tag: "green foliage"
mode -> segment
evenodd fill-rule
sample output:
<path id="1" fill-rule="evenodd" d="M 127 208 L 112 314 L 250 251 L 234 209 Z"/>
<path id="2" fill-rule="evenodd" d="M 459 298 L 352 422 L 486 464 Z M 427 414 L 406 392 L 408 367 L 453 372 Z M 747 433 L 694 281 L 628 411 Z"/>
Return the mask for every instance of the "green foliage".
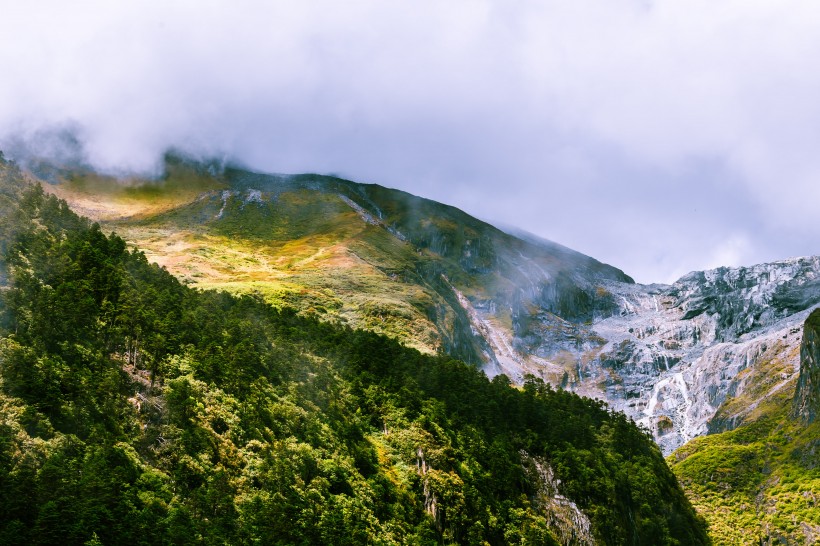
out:
<path id="1" fill-rule="evenodd" d="M 611 412 L 601 403 L 557 390 L 533 377 L 518 391 L 502 375 L 491 381 L 473 367 L 448 357 L 425 355 L 375 333 L 338 326 L 274 307 L 255 297 L 189 289 L 113 235 L 107 236 L 34 186 L 7 202 L 14 222 L 6 224 L 3 259 L 9 273 L 0 295 L 0 543 L 9 544 L 485 544 L 554 544 L 559 533 L 547 508 L 539 504 L 539 486 L 525 473 L 521 453 L 549 461 L 566 495 L 591 519 L 593 537 L 606 544 L 706 544 L 705 531 L 651 439 L 620 414 Z"/>
<path id="2" fill-rule="evenodd" d="M 820 422 L 806 426 L 788 416 L 793 389 L 785 388 L 757 408 L 757 418 L 731 431 L 694 439 L 669 457 L 670 464 L 698 510 L 707 519 L 714 544 L 725 545 L 760 543 L 811 544 L 820 530 L 820 460 L 817 455 L 820 444 Z"/>
<path id="3" fill-rule="evenodd" d="M 805 322 L 806 326 L 814 329 L 820 331 L 820 309 L 815 309 L 808 317 Z"/>

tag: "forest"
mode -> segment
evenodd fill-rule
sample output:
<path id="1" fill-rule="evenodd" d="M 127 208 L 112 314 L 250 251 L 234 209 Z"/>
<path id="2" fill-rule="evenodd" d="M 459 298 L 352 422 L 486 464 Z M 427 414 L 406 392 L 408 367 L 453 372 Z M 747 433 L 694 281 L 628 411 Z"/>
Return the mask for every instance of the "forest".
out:
<path id="1" fill-rule="evenodd" d="M 0 158 L 0 544 L 513 544 L 707 544 L 706 530 L 649 435 L 620 413 L 531 377 L 519 389 L 503 375 L 490 380 L 478 369 L 446 355 L 427 356 L 390 338 L 270 306 L 262 298 L 191 289 L 114 234 L 108 234 L 35 184 L 28 183 L 16 166 Z M 582 522 L 568 520 L 566 507 L 545 491 L 555 487 L 576 506 Z M 545 485 L 540 467 L 554 471 L 555 483 Z"/>

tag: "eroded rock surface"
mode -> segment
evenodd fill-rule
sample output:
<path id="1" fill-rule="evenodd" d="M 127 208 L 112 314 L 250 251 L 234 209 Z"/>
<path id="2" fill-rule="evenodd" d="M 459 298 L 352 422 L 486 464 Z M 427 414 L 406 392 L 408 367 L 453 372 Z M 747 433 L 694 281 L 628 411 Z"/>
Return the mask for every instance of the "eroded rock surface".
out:
<path id="1" fill-rule="evenodd" d="M 589 288 L 586 303 L 594 299 L 608 304 L 595 306 L 601 312 L 584 315 L 585 320 L 569 320 L 552 312 L 540 302 L 543 291 L 530 287 L 520 293 L 513 315 L 513 334 L 508 344 L 516 354 L 486 365 L 487 374 L 507 373 L 516 382 L 529 373 L 581 394 L 603 399 L 650 430 L 665 453 L 669 453 L 693 437 L 712 431 L 731 429 L 756 407 L 758 401 L 789 384 L 800 372 L 799 348 L 802 335 L 802 323 L 820 300 L 820 256 L 738 268 L 724 268 L 688 274 L 672 285 L 643 285 L 604 280 Z M 492 302 L 479 302 L 472 307 L 473 314 L 484 326 L 496 323 Z M 818 378 L 807 373 L 805 381 L 808 394 L 817 392 Z M 730 404 L 740 397 L 746 397 L 743 404 Z"/>
<path id="2" fill-rule="evenodd" d="M 815 421 L 820 413 L 820 310 L 814 310 L 804 324 L 804 330 L 800 353 L 801 360 L 800 373 L 793 403 L 793 415 L 807 423 L 811 423 Z"/>

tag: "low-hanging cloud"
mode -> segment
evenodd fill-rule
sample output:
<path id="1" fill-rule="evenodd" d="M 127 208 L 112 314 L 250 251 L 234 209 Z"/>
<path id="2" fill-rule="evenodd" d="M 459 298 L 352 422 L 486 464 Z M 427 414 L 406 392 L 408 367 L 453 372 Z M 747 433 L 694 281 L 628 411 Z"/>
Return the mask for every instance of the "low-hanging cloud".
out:
<path id="1" fill-rule="evenodd" d="M 617 265 L 642 281 L 669 281 L 691 269 L 755 262 L 817 252 L 820 227 L 813 219 L 820 192 L 820 100 L 820 74 L 812 64 L 820 55 L 820 10 L 804 1 L 692 0 L 587 0 L 534 2 L 476 1 L 391 3 L 374 0 L 343 2 L 180 2 L 32 2 L 6 6 L 0 24 L 0 132 L 5 143 L 36 140 L 47 127 L 71 127 L 83 140 L 84 160 L 106 170 L 154 170 L 163 151 L 171 146 L 201 155 L 228 154 L 260 170 L 332 172 L 403 189 L 453 204 L 481 217 L 519 226 Z"/>

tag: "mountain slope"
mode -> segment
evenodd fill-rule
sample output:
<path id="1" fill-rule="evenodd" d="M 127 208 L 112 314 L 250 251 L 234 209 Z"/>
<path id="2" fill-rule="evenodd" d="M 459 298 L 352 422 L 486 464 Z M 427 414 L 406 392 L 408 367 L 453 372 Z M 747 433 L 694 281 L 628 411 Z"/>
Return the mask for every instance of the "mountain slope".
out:
<path id="1" fill-rule="evenodd" d="M 489 375 L 505 372 L 519 383 L 526 372 L 542 373 L 546 363 L 513 349 L 513 322 L 534 310 L 578 322 L 607 314 L 615 306 L 598 287 L 602 280 L 632 281 L 620 271 L 563 247 L 550 248 L 511 236 L 454 208 L 394 190 L 316 175 L 280 176 L 194 163 L 169 155 L 162 180 L 113 182 L 86 171 L 48 171 L 51 180 L 60 182 L 46 187 L 143 248 L 150 258 L 182 278 L 206 288 L 217 287 L 239 292 L 259 291 L 273 304 L 295 306 L 306 313 L 391 335 L 420 350 L 434 353 L 443 351 L 473 363 L 486 364 Z M 560 378 L 563 368 L 552 373 Z"/>
<path id="2" fill-rule="evenodd" d="M 799 351 L 803 321 L 820 300 L 815 281 L 820 277 L 820 257 L 795 259 L 749 267 L 719 269 L 687 275 L 672 285 L 637 286 L 614 283 L 606 286 L 620 303 L 619 312 L 594 324 L 587 330 L 576 329 L 576 340 L 596 336 L 602 340 L 597 347 L 570 353 L 579 361 L 578 372 L 567 381 L 576 390 L 604 398 L 651 430 L 667 455 L 693 437 L 736 427 L 765 399 L 781 391 L 792 393 L 799 368 Z"/>
<path id="3" fill-rule="evenodd" d="M 446 357 L 426 356 L 384 337 L 277 310 L 255 298 L 189 289 L 137 252 L 128 251 L 123 240 L 76 216 L 62 202 L 25 183 L 17 169 L 0 160 L 0 193 L 3 279 L 0 303 L 0 541 L 8 544 L 159 543 L 416 544 L 463 543 L 518 544 L 706 544 L 705 532 L 652 441 L 621 414 L 609 412 L 602 404 L 551 388 L 533 378 L 519 391 L 502 378 L 491 381 L 472 367 Z"/>
<path id="4" fill-rule="evenodd" d="M 49 171 L 49 190 L 88 210 L 130 240 L 149 248 L 149 257 L 198 287 L 223 287 L 236 293 L 257 292 L 273 305 L 297 307 L 302 315 L 385 333 L 427 353 L 450 353 L 480 366 L 490 377 L 503 373 L 520 386 L 536 378 L 575 392 L 602 399 L 649 430 L 666 455 L 678 450 L 682 463 L 675 466 L 688 489 L 715 525 L 717 542 L 730 543 L 741 536 L 724 530 L 733 527 L 758 534 L 761 528 L 712 515 L 726 513 L 722 493 L 739 507 L 749 490 L 734 491 L 734 483 L 746 483 L 748 466 L 785 468 L 779 455 L 746 450 L 741 465 L 724 461 L 720 454 L 735 454 L 737 439 L 765 446 L 785 430 L 791 436 L 801 430 L 787 418 L 791 401 L 798 382 L 803 321 L 820 302 L 820 258 L 798 258 L 767 264 L 690 273 L 671 285 L 637 285 L 620 271 L 548 241 L 510 230 L 506 234 L 453 208 L 380 187 L 313 175 L 284 176 L 259 174 L 213 164 L 197 164 L 169 156 L 162 180 L 115 181 L 81 170 Z M 784 506 L 795 518 L 791 530 L 778 523 L 770 536 L 800 537 L 795 528 L 814 529 L 813 509 L 792 495 Z M 761 496 L 761 521 L 771 522 L 770 483 L 763 481 L 754 486 Z M 811 473 L 800 469 L 800 493 L 813 494 Z M 532 475 L 546 476 L 537 463 L 526 463 Z M 711 461 L 708 477 L 696 461 Z M 799 443 L 789 449 L 799 451 L 810 444 Z M 816 385 L 809 374 L 802 383 Z"/>
<path id="5" fill-rule="evenodd" d="M 710 523 L 710 532 L 715 544 L 817 544 L 820 539 L 820 427 L 811 417 L 817 411 L 818 390 L 805 379 L 817 373 L 818 336 L 820 311 L 815 311 L 805 323 L 801 354 L 801 380 L 791 377 L 787 386 L 762 400 L 749 411 L 744 423 L 733 430 L 695 439 L 669 457 L 670 463 L 697 507 Z M 795 382 L 800 385 L 795 393 Z"/>
<path id="6" fill-rule="evenodd" d="M 505 233 L 458 210 L 395 190 L 314 175 L 266 175 L 214 164 L 201 164 L 169 156 L 161 180 L 113 181 L 82 170 L 49 171 L 49 190 L 88 210 L 178 276 L 199 287 L 261 293 L 270 304 L 297 307 L 303 314 L 387 334 L 426 353 L 446 353 L 481 366 L 490 377 L 503 373 L 520 385 L 527 374 L 585 395 L 602 399 L 649 428 L 666 454 L 698 435 L 740 424 L 746 411 L 796 375 L 800 325 L 820 297 L 820 260 L 813 258 L 693 273 L 670 285 L 637 285 L 621 271 L 565 248 L 529 235 Z M 772 382 L 768 390 L 751 388 L 750 378 L 763 374 Z"/>

